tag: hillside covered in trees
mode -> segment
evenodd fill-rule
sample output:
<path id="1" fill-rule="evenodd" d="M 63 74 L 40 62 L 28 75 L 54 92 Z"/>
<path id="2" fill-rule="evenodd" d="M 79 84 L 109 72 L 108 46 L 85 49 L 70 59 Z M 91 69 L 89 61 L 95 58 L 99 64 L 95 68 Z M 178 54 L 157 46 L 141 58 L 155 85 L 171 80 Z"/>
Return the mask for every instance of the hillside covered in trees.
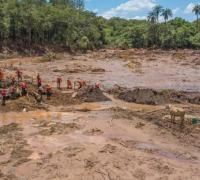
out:
<path id="1" fill-rule="evenodd" d="M 160 48 L 200 48 L 200 29 L 198 17 L 200 14 L 200 8 L 198 4 L 194 12 L 197 16 L 197 21 L 193 22 L 189 22 L 181 18 L 175 18 L 168 21 L 173 15 L 170 9 L 164 9 L 160 6 L 155 7 L 149 14 L 147 20 L 128 20 L 117 18 L 112 18 L 108 20 L 84 9 L 84 0 L 18 0 L 1 0 L 0 7 L 0 46 L 1 50 L 7 47 L 12 50 L 23 52 L 26 50 L 37 51 L 43 51 L 47 47 L 54 49 L 81 50 L 92 49 L 90 50 L 101 48 L 106 46 L 110 47 L 127 48 L 141 48 L 145 47 Z M 163 20 L 159 20 L 161 16 Z"/>

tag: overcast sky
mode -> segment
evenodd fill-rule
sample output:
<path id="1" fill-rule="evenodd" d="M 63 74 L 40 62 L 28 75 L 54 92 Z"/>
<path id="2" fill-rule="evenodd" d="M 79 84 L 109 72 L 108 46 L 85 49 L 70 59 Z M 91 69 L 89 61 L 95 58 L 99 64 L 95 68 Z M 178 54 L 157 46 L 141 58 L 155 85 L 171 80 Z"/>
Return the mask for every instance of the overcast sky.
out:
<path id="1" fill-rule="evenodd" d="M 166 8 L 170 8 L 173 10 L 174 16 L 182 17 L 186 19 L 191 21 L 196 19 L 195 15 L 192 12 L 193 5 L 199 3 L 200 5 L 200 0 L 85 0 L 86 5 L 86 9 L 87 9 L 105 17 L 106 18 L 110 18 L 115 16 L 124 18 L 129 19 L 145 19 L 147 15 L 147 14 L 151 9 L 153 7 L 157 4 L 159 4 Z"/>

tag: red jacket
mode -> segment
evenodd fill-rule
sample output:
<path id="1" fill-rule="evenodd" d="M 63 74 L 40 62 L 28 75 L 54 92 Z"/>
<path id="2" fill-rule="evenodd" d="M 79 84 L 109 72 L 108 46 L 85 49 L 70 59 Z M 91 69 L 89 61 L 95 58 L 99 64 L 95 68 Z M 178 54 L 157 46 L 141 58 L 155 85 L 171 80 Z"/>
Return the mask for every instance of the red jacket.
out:
<path id="1" fill-rule="evenodd" d="M 16 73 L 18 77 L 21 77 L 22 73 L 20 70 L 17 70 Z"/>
<path id="2" fill-rule="evenodd" d="M 15 87 L 11 87 L 10 90 L 11 93 L 15 93 L 16 91 Z"/>
<path id="3" fill-rule="evenodd" d="M 25 83 L 21 83 L 21 88 L 26 89 L 27 88 L 27 84 Z"/>
<path id="4" fill-rule="evenodd" d="M 46 87 L 46 91 L 49 92 L 51 92 L 52 89 L 50 85 L 47 85 Z"/>
<path id="5" fill-rule="evenodd" d="M 7 90 L 6 89 L 2 89 L 1 91 L 1 95 L 4 97 L 6 97 L 7 93 Z"/>
<path id="6" fill-rule="evenodd" d="M 62 78 L 60 77 L 57 78 L 57 83 L 61 83 L 62 82 Z"/>
<path id="7" fill-rule="evenodd" d="M 72 87 L 72 82 L 69 80 L 67 80 L 67 85 L 68 87 Z"/>
<path id="8" fill-rule="evenodd" d="M 98 89 L 100 88 L 100 84 L 99 83 L 95 83 L 95 88 L 99 88 Z"/>

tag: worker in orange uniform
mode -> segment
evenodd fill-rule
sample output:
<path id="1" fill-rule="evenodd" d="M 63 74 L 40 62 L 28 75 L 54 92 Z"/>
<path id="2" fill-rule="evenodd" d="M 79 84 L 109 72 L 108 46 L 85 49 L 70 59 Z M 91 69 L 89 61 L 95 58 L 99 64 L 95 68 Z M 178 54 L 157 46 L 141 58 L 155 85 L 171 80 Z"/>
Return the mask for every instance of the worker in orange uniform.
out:
<path id="1" fill-rule="evenodd" d="M 22 82 L 22 74 L 23 74 L 21 70 L 20 72 L 19 68 L 16 72 L 17 77 L 18 81 L 18 84 L 21 80 Z"/>
<path id="2" fill-rule="evenodd" d="M 22 95 L 24 95 L 22 96 L 27 95 L 27 84 L 24 82 L 22 82 L 21 85 Z"/>
<path id="3" fill-rule="evenodd" d="M 4 87 L 1 91 L 2 101 L 2 106 L 5 106 L 6 105 L 6 101 L 7 91 Z"/>
<path id="4" fill-rule="evenodd" d="M 60 89 L 61 89 L 61 85 L 62 79 L 60 75 L 58 78 L 57 76 L 57 88 Z"/>
<path id="5" fill-rule="evenodd" d="M 46 87 L 46 90 L 47 100 L 50 100 L 52 93 L 52 89 L 49 83 Z"/>
<path id="6" fill-rule="evenodd" d="M 68 79 L 67 82 L 67 89 L 72 89 L 72 83 L 70 79 Z"/>
<path id="7" fill-rule="evenodd" d="M 4 74 L 2 70 L 0 68 L 0 80 L 1 82 L 4 78 Z"/>

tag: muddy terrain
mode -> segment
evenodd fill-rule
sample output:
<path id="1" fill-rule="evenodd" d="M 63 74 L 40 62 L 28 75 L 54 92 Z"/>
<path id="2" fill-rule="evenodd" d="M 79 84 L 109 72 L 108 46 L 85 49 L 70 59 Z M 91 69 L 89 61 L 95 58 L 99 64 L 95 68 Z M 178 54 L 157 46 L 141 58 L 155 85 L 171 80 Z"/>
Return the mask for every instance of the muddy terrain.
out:
<path id="1" fill-rule="evenodd" d="M 14 74 L 16 69 L 20 68 L 23 72 L 24 79 L 28 82 L 28 92 L 37 91 L 36 85 L 36 76 L 39 72 L 44 83 L 54 86 L 51 100 L 47 100 L 45 96 L 42 103 L 38 104 L 32 96 L 22 97 L 15 100 L 8 100 L 5 107 L 0 106 L 0 180 L 47 180 L 51 179 L 68 180 L 143 180 L 200 180 L 200 124 L 193 121 L 200 119 L 200 51 L 194 50 L 163 51 L 159 50 L 133 50 L 104 50 L 82 54 L 72 55 L 67 53 L 60 55 L 60 59 L 45 61 L 40 57 L 24 57 L 5 60 L 0 60 L 0 65 L 8 75 Z M 169 104 L 183 109 L 186 113 L 183 127 L 179 117 L 172 123 L 170 114 L 165 106 Z M 66 90 L 66 82 L 68 78 L 73 80 L 84 79 L 88 85 L 78 90 Z M 56 76 L 62 76 L 63 80 L 61 90 L 56 89 Z M 101 89 L 93 88 L 96 82 L 100 83 Z M 27 112 L 22 112 L 25 107 Z"/>

